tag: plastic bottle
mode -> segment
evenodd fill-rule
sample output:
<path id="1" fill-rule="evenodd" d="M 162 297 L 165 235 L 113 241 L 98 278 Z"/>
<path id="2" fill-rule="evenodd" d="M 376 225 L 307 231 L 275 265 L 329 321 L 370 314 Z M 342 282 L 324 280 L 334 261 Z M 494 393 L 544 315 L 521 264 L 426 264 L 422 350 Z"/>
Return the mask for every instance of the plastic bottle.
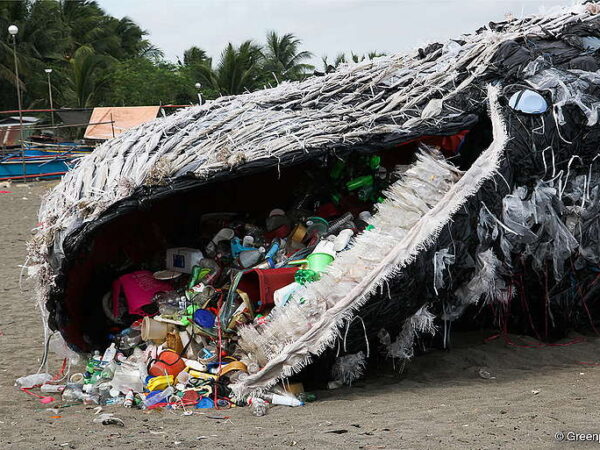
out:
<path id="1" fill-rule="evenodd" d="M 371 175 L 366 175 L 355 178 L 351 180 L 346 183 L 346 188 L 350 191 L 356 190 L 365 187 L 373 185 L 374 181 L 374 177 Z"/>
<path id="2" fill-rule="evenodd" d="M 274 259 L 281 246 L 281 240 L 279 239 L 274 239 L 265 255 L 265 259 L 269 258 Z"/>
<path id="3" fill-rule="evenodd" d="M 96 365 L 100 364 L 100 363 L 102 359 L 99 351 L 95 349 L 94 354 L 91 358 L 91 363 L 95 363 Z"/>
<path id="4" fill-rule="evenodd" d="M 259 417 L 266 415 L 268 411 L 268 403 L 263 399 L 256 397 L 248 399 L 248 403 L 252 410 L 252 415 Z"/>
<path id="5" fill-rule="evenodd" d="M 129 408 L 131 408 L 133 404 L 134 400 L 134 392 L 131 390 L 129 390 L 126 395 L 124 402 L 124 407 Z"/>
<path id="6" fill-rule="evenodd" d="M 115 344 L 116 343 L 111 343 L 111 344 L 105 351 L 102 357 L 101 363 L 101 366 L 105 366 L 107 365 L 112 361 L 113 361 L 116 355 L 117 350 Z"/>
<path id="7" fill-rule="evenodd" d="M 146 408 L 147 408 L 155 404 L 159 403 L 168 398 L 174 393 L 174 388 L 171 386 L 169 386 L 161 392 L 160 392 L 151 396 L 150 397 L 146 396 L 143 401 Z"/>
<path id="8" fill-rule="evenodd" d="M 269 401 L 274 405 L 279 405 L 295 407 L 304 405 L 304 403 L 296 398 L 295 396 L 291 395 L 267 394 L 265 394 L 265 399 Z"/>
<path id="9" fill-rule="evenodd" d="M 82 397 L 82 398 L 84 405 L 98 405 L 100 401 L 99 396 L 98 394 L 88 393 L 84 393 Z"/>
<path id="10" fill-rule="evenodd" d="M 83 396 L 82 387 L 84 385 L 73 383 L 68 383 L 66 387 L 62 394 L 62 400 L 66 402 L 80 401 L 83 400 Z"/>
<path id="11" fill-rule="evenodd" d="M 315 394 L 313 393 L 312 393 L 303 392 L 298 395 L 298 399 L 303 403 L 312 402 L 316 401 L 317 398 Z"/>
<path id="12" fill-rule="evenodd" d="M 354 234 L 354 231 L 350 229 L 343 229 L 334 240 L 334 251 L 339 252 L 345 249 L 349 243 L 351 238 Z"/>
<path id="13" fill-rule="evenodd" d="M 40 388 L 40 391 L 46 393 L 62 393 L 66 387 L 66 385 L 43 384 Z"/>
<path id="14" fill-rule="evenodd" d="M 117 367 L 117 365 L 115 361 L 110 361 L 104 368 L 101 373 L 101 378 L 106 379 L 112 379 L 114 375 L 114 373 Z"/>
<path id="15" fill-rule="evenodd" d="M 110 393 L 111 387 L 110 383 L 106 382 L 105 383 L 101 383 L 98 387 L 99 391 L 99 403 L 102 405 L 106 405 L 108 401 L 111 397 Z"/>
<path id="16" fill-rule="evenodd" d="M 52 375 L 45 373 L 38 374 L 34 374 L 18 378 L 15 385 L 21 388 L 27 389 L 31 388 L 35 386 L 42 385 L 52 380 Z"/>

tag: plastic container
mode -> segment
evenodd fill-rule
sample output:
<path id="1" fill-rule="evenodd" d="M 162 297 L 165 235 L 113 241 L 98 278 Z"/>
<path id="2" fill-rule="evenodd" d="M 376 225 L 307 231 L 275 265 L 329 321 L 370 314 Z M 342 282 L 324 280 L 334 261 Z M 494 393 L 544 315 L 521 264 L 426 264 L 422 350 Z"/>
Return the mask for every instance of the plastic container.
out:
<path id="1" fill-rule="evenodd" d="M 273 296 L 274 300 L 274 304 L 279 307 L 284 305 L 288 303 L 290 296 L 302 286 L 298 283 L 294 282 L 290 284 L 279 289 L 274 292 Z"/>
<path id="2" fill-rule="evenodd" d="M 200 262 L 204 258 L 202 250 L 184 247 L 176 248 L 167 249 L 166 258 L 166 266 L 168 270 L 176 271 L 188 274 L 192 274 L 192 268 Z"/>
<path id="3" fill-rule="evenodd" d="M 101 366 L 105 366 L 109 364 L 110 362 L 114 361 L 117 351 L 115 344 L 116 343 L 111 343 L 111 344 L 105 351 L 102 358 L 101 362 Z"/>
<path id="4" fill-rule="evenodd" d="M 65 390 L 66 386 L 66 385 L 43 384 L 40 388 L 40 391 L 46 393 L 61 393 Z"/>
<path id="5" fill-rule="evenodd" d="M 324 272 L 329 264 L 334 260 L 334 256 L 328 253 L 311 253 L 307 258 L 308 267 L 309 269 L 319 273 Z"/>
<path id="6" fill-rule="evenodd" d="M 266 394 L 265 397 L 268 400 L 274 405 L 278 405 L 294 407 L 302 406 L 305 404 L 292 395 Z"/>
<path id="7" fill-rule="evenodd" d="M 171 375 L 175 377 L 183 370 L 185 369 L 185 363 L 181 357 L 177 353 L 170 350 L 165 350 L 160 353 L 156 359 L 156 361 L 152 363 L 148 372 L 149 375 L 154 376 Z"/>
<path id="8" fill-rule="evenodd" d="M 354 234 L 354 231 L 350 229 L 343 229 L 338 235 L 333 242 L 333 247 L 334 251 L 339 252 L 345 249 L 348 245 L 351 239 Z"/>
<path id="9" fill-rule="evenodd" d="M 157 321 L 149 317 L 144 317 L 142 323 L 141 332 L 142 340 L 147 341 L 151 340 L 161 344 L 166 338 L 168 331 L 169 326 L 165 323 Z"/>
<path id="10" fill-rule="evenodd" d="M 269 306 L 274 304 L 274 295 L 275 291 L 294 282 L 294 276 L 298 269 L 294 267 L 290 268 L 264 269 L 255 269 L 245 272 L 241 278 L 237 288 L 246 293 L 253 305 L 256 305 L 256 312 L 261 312 Z"/>
<path id="11" fill-rule="evenodd" d="M 122 393 L 126 393 L 130 390 L 137 392 L 142 392 L 144 387 L 142 382 L 140 370 L 132 365 L 128 364 L 122 364 L 116 368 L 113 379 L 110 383 L 112 387 Z"/>
<path id="12" fill-rule="evenodd" d="M 74 384 L 84 384 L 84 375 L 81 373 L 73 373 L 69 379 L 70 382 Z"/>
<path id="13" fill-rule="evenodd" d="M 171 385 L 165 389 L 155 394 L 146 396 L 143 401 L 144 406 L 147 408 L 156 404 L 160 403 L 164 401 L 168 401 L 168 398 L 174 393 L 174 389 Z"/>
<path id="14" fill-rule="evenodd" d="M 18 378 L 15 383 L 18 387 L 22 388 L 27 389 L 31 388 L 35 386 L 40 386 L 52 380 L 52 375 L 45 373 L 41 373 L 39 374 L 34 374 Z"/>

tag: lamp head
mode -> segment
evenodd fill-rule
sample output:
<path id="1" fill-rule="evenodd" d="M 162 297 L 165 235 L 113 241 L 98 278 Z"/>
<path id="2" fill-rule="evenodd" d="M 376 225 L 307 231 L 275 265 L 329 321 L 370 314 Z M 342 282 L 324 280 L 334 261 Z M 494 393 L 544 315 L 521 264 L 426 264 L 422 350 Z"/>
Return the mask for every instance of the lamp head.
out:
<path id="1" fill-rule="evenodd" d="M 195 82 L 195 87 L 196 89 L 200 89 L 202 87 L 201 83 L 197 82 L 196 84 Z"/>
<path id="2" fill-rule="evenodd" d="M 10 35 L 15 36 L 18 32 L 19 30 L 17 26 L 15 25 L 11 25 L 8 27 L 8 31 Z"/>
<path id="3" fill-rule="evenodd" d="M 51 68 L 47 68 L 43 70 L 48 74 L 52 73 L 52 69 Z"/>

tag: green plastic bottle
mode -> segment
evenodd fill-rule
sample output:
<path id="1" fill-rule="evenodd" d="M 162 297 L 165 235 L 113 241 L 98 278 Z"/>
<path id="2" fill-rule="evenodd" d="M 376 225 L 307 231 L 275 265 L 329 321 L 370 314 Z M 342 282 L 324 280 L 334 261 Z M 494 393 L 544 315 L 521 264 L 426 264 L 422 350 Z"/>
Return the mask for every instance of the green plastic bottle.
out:
<path id="1" fill-rule="evenodd" d="M 374 181 L 373 175 L 366 175 L 364 176 L 358 177 L 351 180 L 346 183 L 346 186 L 349 191 L 353 191 L 361 188 L 373 185 Z"/>

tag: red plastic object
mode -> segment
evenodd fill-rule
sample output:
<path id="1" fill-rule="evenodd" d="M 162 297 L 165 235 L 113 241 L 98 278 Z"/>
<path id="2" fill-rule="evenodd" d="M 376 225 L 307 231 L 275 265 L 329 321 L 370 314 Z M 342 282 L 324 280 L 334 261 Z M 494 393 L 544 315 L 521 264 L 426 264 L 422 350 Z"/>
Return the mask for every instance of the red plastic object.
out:
<path id="1" fill-rule="evenodd" d="M 321 217 L 327 219 L 338 216 L 342 215 L 344 211 L 340 211 L 336 205 L 330 202 L 331 203 L 326 203 L 320 206 L 315 212 L 315 216 Z"/>
<path id="2" fill-rule="evenodd" d="M 182 371 L 185 369 L 185 363 L 177 353 L 171 350 L 164 350 L 159 354 L 157 359 L 152 363 L 148 371 L 148 375 L 154 376 L 171 375 L 175 377 Z"/>
<path id="3" fill-rule="evenodd" d="M 262 312 L 270 305 L 274 305 L 274 292 L 277 290 L 294 282 L 294 276 L 298 268 L 293 266 L 292 268 L 260 269 L 254 269 L 247 272 L 242 276 L 238 285 L 238 289 L 246 293 L 253 305 L 258 305 L 255 312 Z"/>
<path id="4" fill-rule="evenodd" d="M 291 227 L 288 225 L 281 225 L 281 226 L 271 231 L 264 234 L 265 241 L 269 241 L 276 238 L 284 238 L 289 235 L 291 231 Z"/>
<path id="5" fill-rule="evenodd" d="M 170 283 L 154 279 L 152 272 L 143 270 L 129 273 L 122 276 L 113 282 L 112 289 L 113 312 L 116 317 L 119 312 L 119 299 L 121 294 L 123 294 L 130 314 L 142 316 L 148 315 L 144 312 L 143 307 L 152 303 L 152 299 L 157 292 L 166 292 L 172 290 Z"/>

